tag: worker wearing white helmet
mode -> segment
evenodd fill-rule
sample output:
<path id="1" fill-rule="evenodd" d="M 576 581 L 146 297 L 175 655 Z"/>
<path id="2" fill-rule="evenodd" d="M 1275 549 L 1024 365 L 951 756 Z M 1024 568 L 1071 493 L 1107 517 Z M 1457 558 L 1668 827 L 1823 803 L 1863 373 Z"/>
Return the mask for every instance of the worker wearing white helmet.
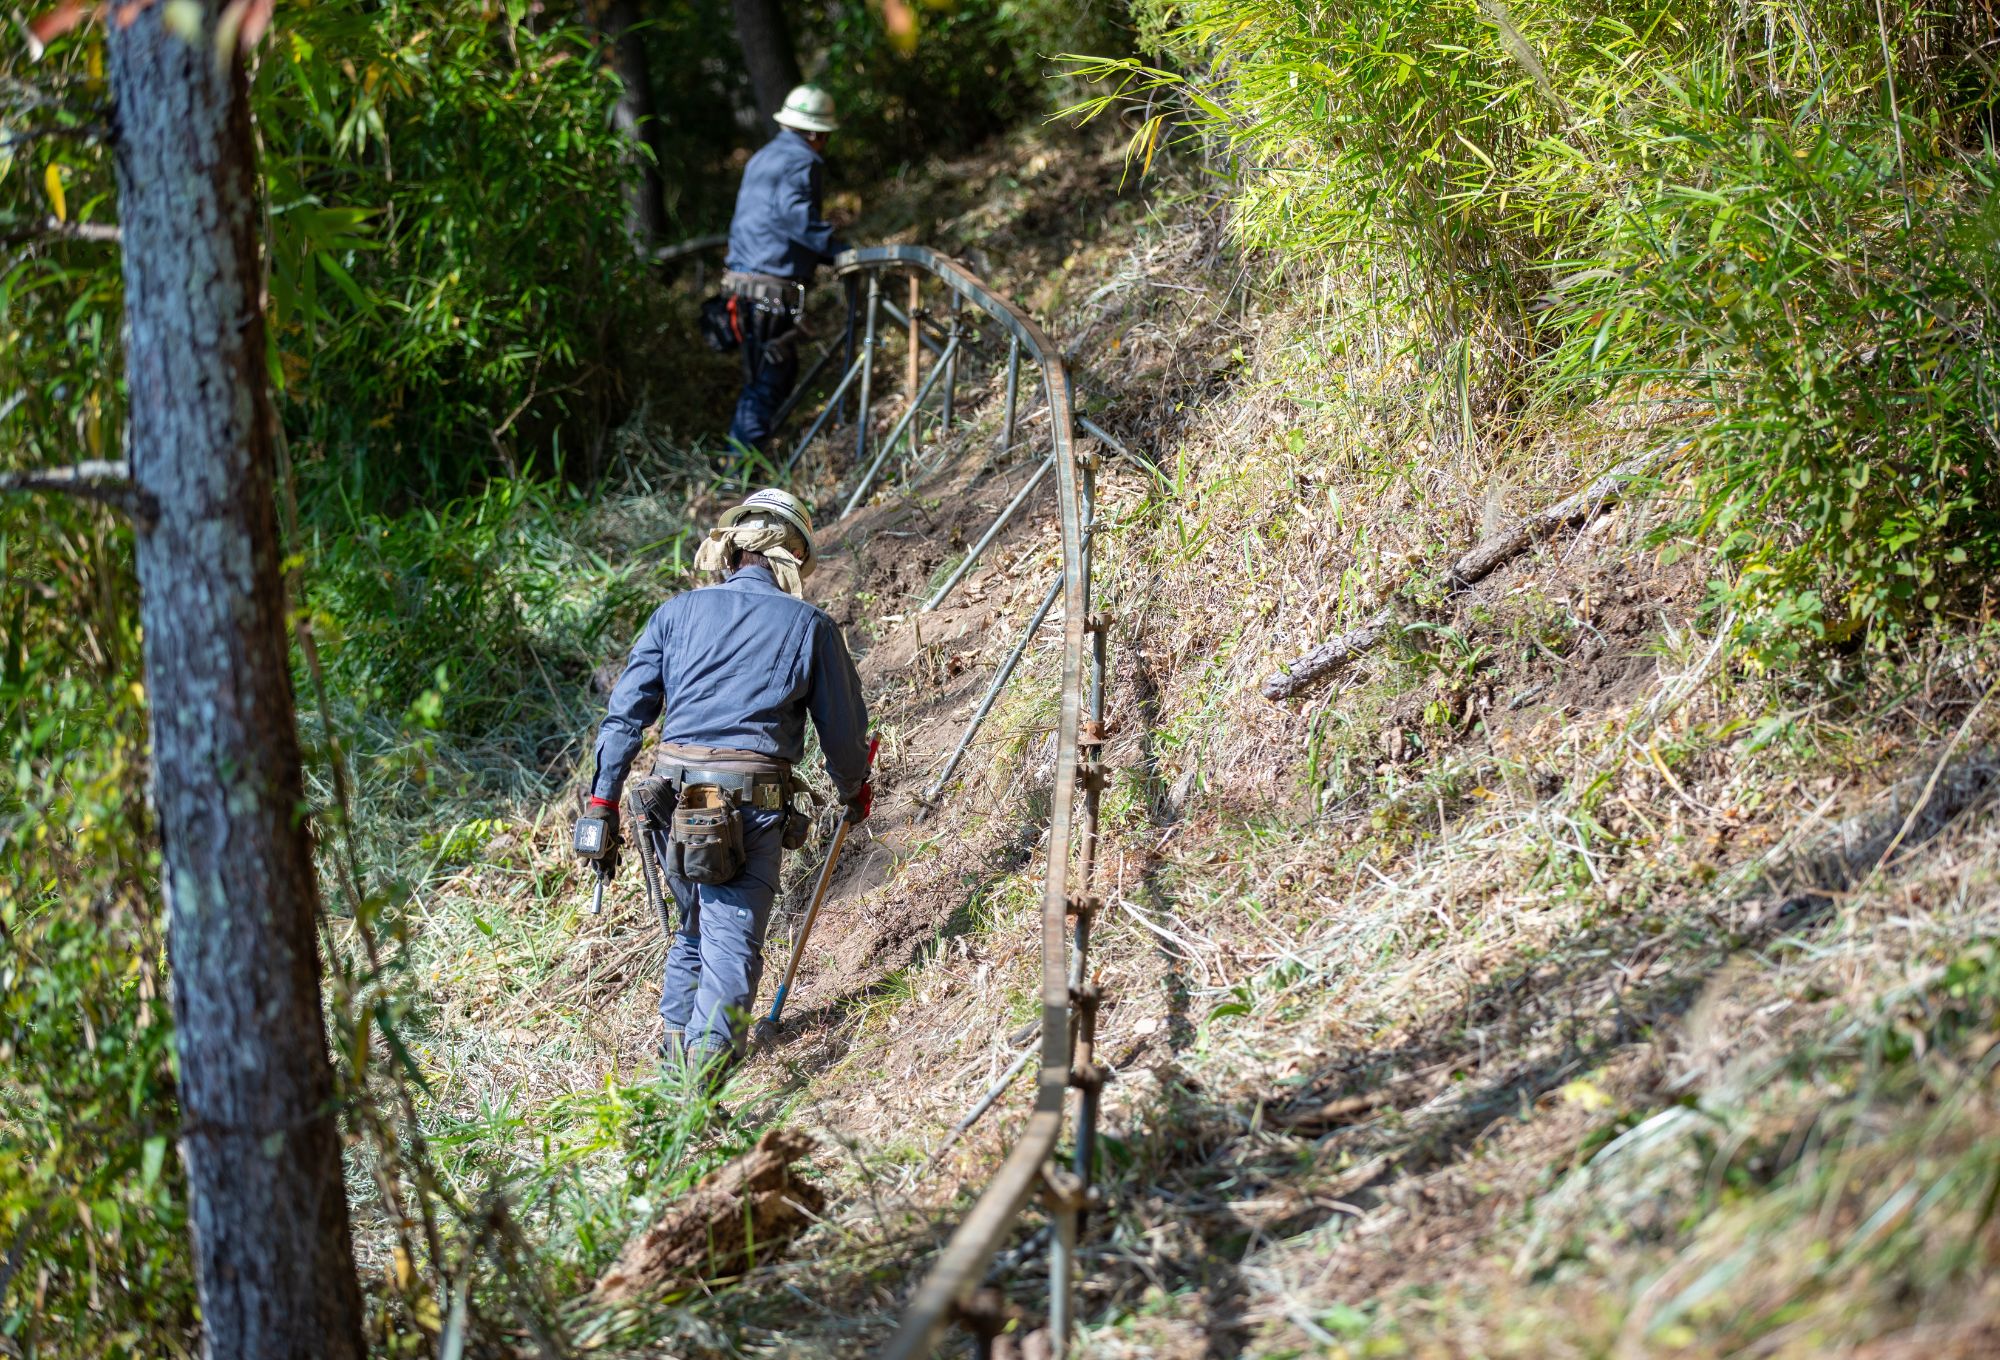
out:
<path id="1" fill-rule="evenodd" d="M 730 430 L 731 437 L 745 446 L 763 449 L 775 429 L 775 417 L 797 380 L 796 337 L 805 294 L 817 267 L 845 248 L 822 215 L 824 150 L 838 123 L 832 97 L 812 84 L 793 89 L 774 118 L 780 130 L 746 165 L 730 230 L 722 289 L 731 304 L 729 323 L 743 359 L 744 382 Z"/>
<path id="2" fill-rule="evenodd" d="M 661 1004 L 665 1056 L 716 1077 L 742 1050 L 744 1019 L 755 997 L 783 848 L 803 843 L 804 817 L 794 807 L 793 765 L 803 759 L 806 720 L 812 719 L 830 780 L 852 823 L 871 811 L 865 704 L 858 675 L 839 628 L 824 611 L 802 599 L 802 583 L 818 563 L 810 511 L 786 491 L 765 488 L 724 514 L 697 551 L 695 566 L 725 579 L 671 598 L 647 622 L 612 693 L 595 748 L 596 763 L 585 815 L 609 829 L 586 856 L 615 874 L 620 796 L 648 725 L 659 722 L 659 740 L 650 779 L 634 781 L 632 799 L 648 819 L 678 917 L 667 959 Z"/>

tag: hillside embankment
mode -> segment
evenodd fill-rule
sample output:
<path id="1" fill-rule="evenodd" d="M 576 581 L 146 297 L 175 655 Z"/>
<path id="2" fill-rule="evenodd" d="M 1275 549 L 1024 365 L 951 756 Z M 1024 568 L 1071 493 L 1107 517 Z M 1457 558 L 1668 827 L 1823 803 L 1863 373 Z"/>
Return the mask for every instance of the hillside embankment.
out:
<path id="1" fill-rule="evenodd" d="M 1202 198 L 1165 206 L 1130 192 L 1116 147 L 1043 132 L 904 186 L 902 235 L 958 251 L 1068 343 L 1094 416 L 1127 447 L 1100 471 L 1099 592 L 1114 621 L 1099 932 L 1107 1088 L 1101 1209 L 1084 1246 L 1083 1342 L 1088 1355 L 1980 1355 L 1992 1352 L 2000 1135 L 1990 1069 L 1999 990 L 1992 645 L 1979 628 L 1929 636 L 1898 656 L 1832 651 L 1786 667 L 1745 661 L 1710 598 L 1707 550 L 1659 531 L 1687 475 L 1674 459 L 1460 589 L 1446 577 L 1461 553 L 1665 441 L 1660 409 L 1600 408 L 1495 445 L 1428 403 L 1413 358 L 1338 325 L 1348 306 L 1337 281 L 1301 294 L 1266 262 L 1232 253 Z M 916 606 L 1040 459 L 1031 420 L 1017 449 L 998 450 L 998 375 L 974 365 L 955 435 L 926 445 L 926 468 L 823 531 L 827 562 L 810 587 L 849 632 L 883 739 L 878 812 L 846 860 L 807 954 L 782 1043 L 735 1079 L 728 1123 L 675 1135 L 711 1156 L 775 1119 L 813 1136 L 822 1224 L 736 1282 L 627 1308 L 592 1334 L 649 1353 L 859 1354 L 886 1334 L 898 1302 L 1025 1116 L 1027 1083 L 959 1140 L 946 1133 L 1031 1036 L 1059 630 L 1045 630 L 938 808 L 916 802 L 1057 565 L 1052 495 L 1045 489 L 941 610 Z M 591 922 L 572 876 L 535 932 L 481 956 L 439 1000 L 433 1033 L 456 1034 L 445 1102 L 467 1120 L 505 1104 L 524 1162 L 565 1100 L 649 1082 L 660 935 L 629 881 L 611 915 Z M 1395 604 L 1378 646 L 1290 700 L 1261 693 L 1288 661 Z M 468 869 L 438 887 L 432 928 L 519 910 L 516 868 Z M 538 883 L 562 872 L 564 819 L 554 808 L 510 833 Z M 1033 1213 L 997 1276 L 1033 1322 L 1041 1273 Z M 826 507 L 846 464 L 819 453 L 805 483 Z M 791 866 L 795 907 L 813 854 Z"/>

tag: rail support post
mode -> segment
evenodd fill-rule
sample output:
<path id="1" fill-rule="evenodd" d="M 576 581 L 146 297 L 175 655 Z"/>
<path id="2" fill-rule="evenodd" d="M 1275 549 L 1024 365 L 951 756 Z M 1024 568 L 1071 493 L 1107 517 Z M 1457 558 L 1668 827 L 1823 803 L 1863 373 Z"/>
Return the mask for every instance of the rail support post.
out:
<path id="1" fill-rule="evenodd" d="M 952 293 L 950 303 L 950 319 L 947 356 L 944 361 L 947 369 L 942 403 L 941 424 L 941 434 L 948 435 L 953 427 L 956 377 L 959 364 L 956 349 L 960 333 L 962 303 L 963 299 L 956 293 Z"/>
<path id="2" fill-rule="evenodd" d="M 1051 1217 L 1049 1333 L 1053 1360 L 1065 1360 L 1074 1323 L 1072 1290 L 1074 1282 L 1078 1216 L 1087 1198 L 1083 1184 L 1073 1172 L 1057 1167 L 1051 1162 L 1043 1167 L 1044 1203 Z"/>
<path id="3" fill-rule="evenodd" d="M 860 315 L 859 278 L 850 276 L 842 279 L 844 307 L 842 363 L 843 371 L 851 374 L 856 361 L 857 333 Z M 845 388 L 841 393 L 828 403 L 829 407 L 837 406 L 833 418 L 836 425 L 845 420 Z"/>
<path id="4" fill-rule="evenodd" d="M 920 434 L 915 413 L 922 398 L 918 395 L 921 370 L 922 340 L 921 275 L 913 269 L 908 278 L 908 342 L 906 390 L 910 395 L 910 421 L 909 444 L 911 458 L 915 459 L 920 453 Z"/>
<path id="5" fill-rule="evenodd" d="M 1085 1226 L 1089 1210 L 1088 1195 L 1093 1183 L 1097 1123 L 1105 1072 L 1094 1060 L 1098 1012 L 1102 1001 L 1102 988 L 1095 982 L 1075 988 L 1073 995 L 1079 1018 L 1079 1039 L 1070 1081 L 1081 1093 L 1073 1168 L 1086 1193 L 1086 1203 L 1078 1209 L 1078 1231 L 1080 1236 Z"/>
<path id="6" fill-rule="evenodd" d="M 1011 338 L 1009 347 L 1004 414 L 999 451 L 1003 455 L 1012 449 L 1015 440 L 1017 417 L 1021 341 L 1017 338 Z"/>
<path id="7" fill-rule="evenodd" d="M 867 449 L 869 414 L 875 350 L 880 284 L 879 275 L 871 272 L 868 283 L 861 372 L 856 424 L 855 459 L 857 466 L 864 461 Z"/>

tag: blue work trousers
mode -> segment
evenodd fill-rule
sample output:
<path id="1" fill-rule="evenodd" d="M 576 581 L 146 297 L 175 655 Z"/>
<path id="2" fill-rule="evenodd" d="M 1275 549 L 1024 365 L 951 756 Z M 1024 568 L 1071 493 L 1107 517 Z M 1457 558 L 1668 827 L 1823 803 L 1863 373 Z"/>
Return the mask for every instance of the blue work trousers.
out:
<path id="1" fill-rule="evenodd" d="M 730 1050 L 740 1053 L 763 969 L 762 951 L 780 880 L 784 810 L 742 808 L 746 867 L 726 884 L 698 884 L 670 874 L 667 879 L 679 913 L 676 934 L 667 956 L 660 1009 L 666 1032 L 683 1036 L 689 1065 L 701 1070 Z"/>
<path id="2" fill-rule="evenodd" d="M 731 438 L 768 454 L 768 444 L 776 431 L 776 417 L 796 384 L 799 366 L 796 336 L 773 343 L 764 337 L 791 328 L 792 320 L 759 311 L 757 321 L 741 345 L 745 378 L 729 431 Z"/>

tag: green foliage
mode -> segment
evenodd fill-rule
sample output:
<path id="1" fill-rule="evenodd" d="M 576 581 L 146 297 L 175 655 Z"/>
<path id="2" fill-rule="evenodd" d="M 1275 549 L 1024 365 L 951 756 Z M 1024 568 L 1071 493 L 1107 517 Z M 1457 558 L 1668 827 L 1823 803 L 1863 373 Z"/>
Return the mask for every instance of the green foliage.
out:
<path id="1" fill-rule="evenodd" d="M 389 8 L 339 0 L 300 11 L 261 63 L 255 94 L 265 141 L 271 232 L 274 366 L 309 487 L 337 483 L 347 502 L 367 506 L 469 490 L 490 472 L 520 470 L 536 453 L 558 468 L 594 446 L 619 405 L 623 336 L 637 324 L 647 289 L 621 219 L 628 155 L 610 116 L 618 86 L 576 23 L 529 29 L 462 0 Z"/>
<path id="2" fill-rule="evenodd" d="M 149 891 L 158 864 L 143 803 L 135 794 L 146 779 L 128 541 L 103 511 L 72 506 L 38 507 L 0 499 L 0 1075 L 0 1346 L 26 1356 L 147 1356 L 192 1353 L 193 1291 L 186 1260 L 179 1161 L 169 1145 L 178 1122 L 160 939 Z M 38 550 L 51 542 L 64 551 L 52 557 Z"/>
<path id="3" fill-rule="evenodd" d="M 1565 330 L 1556 363 L 1638 384 L 1667 371 L 1714 414 L 1697 430 L 1697 504 L 1685 523 L 1715 541 L 1733 570 L 1720 595 L 1749 614 L 1750 637 L 1769 648 L 1789 637 L 1841 640 L 1860 629 L 1881 630 L 1951 610 L 1953 590 L 1983 582 L 2000 562 L 2000 487 L 1992 454 L 2000 444 L 2000 402 L 1989 382 L 2000 348 L 1992 326 L 2000 205 L 1978 181 L 1931 186 L 1920 210 L 1903 200 L 1892 141 L 1879 126 L 1815 127 L 1744 118 L 1722 112 L 1679 135 L 1704 149 L 1705 173 L 1622 215 L 1555 320 Z"/>
<path id="4" fill-rule="evenodd" d="M 1657 0 L 1483 0 L 1479 5 L 1366 0 L 1327 13 L 1269 0 L 1144 0 L 1145 41 L 1179 62 L 1081 61 L 1078 70 L 1116 83 L 1078 111 L 1144 99 L 1131 153 L 1142 166 L 1189 128 L 1227 177 L 1240 237 L 1346 278 L 1347 323 L 1402 327 L 1426 351 L 1438 408 L 1458 413 L 1469 444 L 1477 421 L 1547 421 L 1604 399 L 1644 406 L 1656 423 L 1697 434 L 1695 493 L 1677 529 L 1709 535 L 1730 567 L 1720 591 L 1761 643 L 1888 633 L 1949 609 L 2000 557 L 2000 489 L 1994 484 L 1992 119 L 1996 89 L 1976 8 L 1806 0 L 1681 4 Z"/>
<path id="5" fill-rule="evenodd" d="M 910 5 L 915 26 L 906 32 L 891 31 L 874 5 L 807 6 L 795 12 L 800 50 L 815 54 L 806 62 L 808 77 L 823 84 L 837 99 L 843 125 L 832 152 L 841 170 L 873 178 L 929 155 L 961 151 L 1049 106 L 1048 76 L 1053 55 L 1117 40 L 1105 5 L 1044 0 L 981 0 L 971 3 L 928 2 Z"/>
<path id="6" fill-rule="evenodd" d="M 570 711 L 595 665 L 629 645 L 640 617 L 662 597 L 656 551 L 640 551 L 614 564 L 580 542 L 590 504 L 583 494 L 558 483 L 500 480 L 459 501 L 394 517 L 363 513 L 317 532 L 310 550 L 309 594 L 330 684 L 342 699 L 380 714 L 404 714 L 409 727 L 439 729 L 476 741 L 533 726 L 530 743 L 584 716 Z"/>
<path id="7" fill-rule="evenodd" d="M 367 1249 L 399 1252 L 390 1288 L 373 1295 L 376 1339 L 395 1353 L 428 1352 L 453 1284 L 501 1287 L 481 1260 L 481 1201 L 494 1184 L 512 1193 L 568 1284 L 602 1261 L 637 1217 L 730 1148 L 700 1133 L 679 1096 L 645 1081 L 533 1112 L 546 1154 L 536 1169 L 507 1161 L 514 1134 L 421 1108 L 445 1135 L 427 1152 L 420 1131 L 423 937 L 406 864 L 477 856 L 521 801 L 550 799 L 570 776 L 596 705 L 588 681 L 681 577 L 680 480 L 708 476 L 621 432 L 631 494 L 605 491 L 613 429 L 670 392 L 676 421 L 703 417 L 689 319 L 633 251 L 624 222 L 633 158 L 613 119 L 617 80 L 577 10 L 433 0 L 391 6 L 326 0 L 282 11 L 255 51 L 251 91 L 265 210 L 268 364 L 302 506 L 294 552 L 329 692 L 298 659 L 322 863 L 330 1040 L 356 1175 L 374 1173 L 356 1218 Z M 197 1321 L 187 1241 L 154 833 L 146 809 L 145 709 L 129 531 L 99 506 L 0 496 L 0 1298 L 0 1353 L 42 1357 L 192 1354 Z M 98 14 L 38 52 L 17 25 L 0 32 L 0 469 L 117 458 L 127 417 L 120 332 L 124 323 L 104 23 Z M 1085 42 L 1091 14 L 1037 0 L 924 7 L 915 46 L 892 44 L 866 5 L 801 15 L 801 56 L 847 103 L 839 172 L 859 176 L 969 144 L 1037 106 L 1040 54 Z M 734 199 L 736 158 L 756 138 L 727 4 L 704 0 L 647 16 L 669 219 L 690 236 L 721 228 Z M 351 808 L 336 801 L 329 732 L 344 739 Z M 497 1266 L 511 1295 L 540 1285 Z"/>

